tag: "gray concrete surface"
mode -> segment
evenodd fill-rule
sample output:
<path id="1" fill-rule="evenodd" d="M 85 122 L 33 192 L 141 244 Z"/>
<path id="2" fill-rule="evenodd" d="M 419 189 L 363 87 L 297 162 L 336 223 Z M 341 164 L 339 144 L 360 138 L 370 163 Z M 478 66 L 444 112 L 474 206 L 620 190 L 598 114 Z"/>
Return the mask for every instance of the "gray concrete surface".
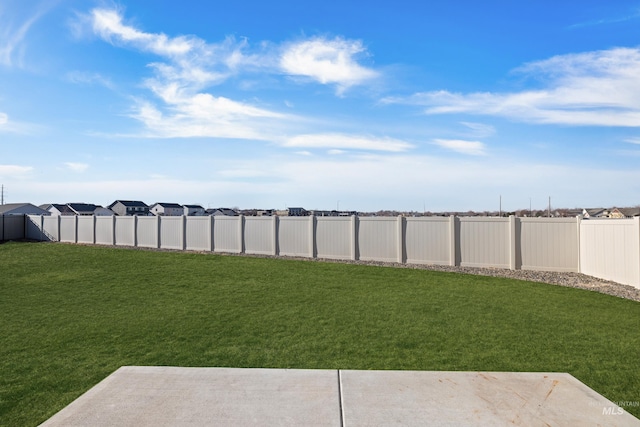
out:
<path id="1" fill-rule="evenodd" d="M 43 426 L 244 426 L 249 425 L 272 426 L 425 426 L 640 426 L 640 420 L 632 416 L 570 375 L 561 373 L 532 373 L 317 370 L 150 367 L 122 367 L 44 423 Z"/>

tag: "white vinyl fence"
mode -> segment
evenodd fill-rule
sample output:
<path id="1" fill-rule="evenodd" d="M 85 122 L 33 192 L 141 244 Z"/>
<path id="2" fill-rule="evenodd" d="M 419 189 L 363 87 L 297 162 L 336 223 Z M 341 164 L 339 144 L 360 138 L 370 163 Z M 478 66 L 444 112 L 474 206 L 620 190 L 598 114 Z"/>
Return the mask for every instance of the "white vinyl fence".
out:
<path id="1" fill-rule="evenodd" d="M 439 217 L 242 217 L 211 216 L 205 217 L 123 217 L 30 216 L 25 219 L 5 219 L 1 239 L 22 238 L 78 243 L 186 250 L 348 260 L 377 261 L 416 264 L 431 264 L 545 271 L 578 272 L 640 288 L 640 218 L 621 220 L 584 220 L 580 218 L 539 218 Z"/>

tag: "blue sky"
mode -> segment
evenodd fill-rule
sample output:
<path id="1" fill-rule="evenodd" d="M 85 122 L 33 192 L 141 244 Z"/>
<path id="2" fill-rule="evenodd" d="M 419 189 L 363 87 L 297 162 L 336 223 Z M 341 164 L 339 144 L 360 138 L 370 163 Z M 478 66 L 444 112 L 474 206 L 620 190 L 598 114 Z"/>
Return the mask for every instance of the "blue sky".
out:
<path id="1" fill-rule="evenodd" d="M 488 210 L 525 208 L 546 209 L 549 196 L 554 207 L 636 206 L 640 198 L 640 1 L 403 1 L 243 1 L 165 1 L 3 0 L 0 4 L 0 182 L 5 188 L 5 202 L 59 203 L 79 201 L 106 205 L 117 199 L 194 203 L 207 207 L 276 208 L 299 206 L 311 209 L 447 211 Z"/>

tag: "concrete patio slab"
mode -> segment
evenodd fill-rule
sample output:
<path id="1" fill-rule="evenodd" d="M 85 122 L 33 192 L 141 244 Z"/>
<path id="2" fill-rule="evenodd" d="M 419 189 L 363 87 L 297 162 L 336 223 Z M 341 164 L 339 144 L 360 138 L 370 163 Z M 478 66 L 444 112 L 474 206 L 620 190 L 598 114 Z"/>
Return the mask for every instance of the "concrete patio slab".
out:
<path id="1" fill-rule="evenodd" d="M 250 425 L 341 426 L 338 373 L 333 370 L 309 370 L 209 368 L 141 367 L 122 367 L 47 421 L 42 426 L 90 426 L 95 427 L 138 426 L 239 426 Z"/>
<path id="2" fill-rule="evenodd" d="M 341 371 L 344 426 L 422 426 L 426 425 L 449 426 L 640 426 L 640 421 L 615 405 L 567 373 L 451 372 L 414 371 Z"/>
<path id="3" fill-rule="evenodd" d="M 640 426 L 640 421 L 568 374 L 558 373 L 437 372 L 431 371 L 358 371 L 219 368 L 122 367 L 44 423 L 43 426 L 197 426 L 207 425 L 226 426 L 270 425 L 291 426 L 410 426 L 414 425 L 459 426 Z"/>

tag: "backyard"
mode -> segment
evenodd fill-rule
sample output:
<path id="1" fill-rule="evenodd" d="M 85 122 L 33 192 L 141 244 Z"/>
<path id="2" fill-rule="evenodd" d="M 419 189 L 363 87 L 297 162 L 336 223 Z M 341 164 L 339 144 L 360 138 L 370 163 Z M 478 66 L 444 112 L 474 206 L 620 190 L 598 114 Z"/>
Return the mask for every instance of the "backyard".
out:
<path id="1" fill-rule="evenodd" d="M 614 402 L 630 402 L 623 408 L 638 417 L 640 413 L 640 303 L 584 290 L 509 279 L 420 270 L 295 260 L 178 252 L 165 252 L 53 243 L 1 243 L 0 247 L 0 426 L 38 425 L 122 365 L 143 365 L 339 369 L 567 372 Z"/>

